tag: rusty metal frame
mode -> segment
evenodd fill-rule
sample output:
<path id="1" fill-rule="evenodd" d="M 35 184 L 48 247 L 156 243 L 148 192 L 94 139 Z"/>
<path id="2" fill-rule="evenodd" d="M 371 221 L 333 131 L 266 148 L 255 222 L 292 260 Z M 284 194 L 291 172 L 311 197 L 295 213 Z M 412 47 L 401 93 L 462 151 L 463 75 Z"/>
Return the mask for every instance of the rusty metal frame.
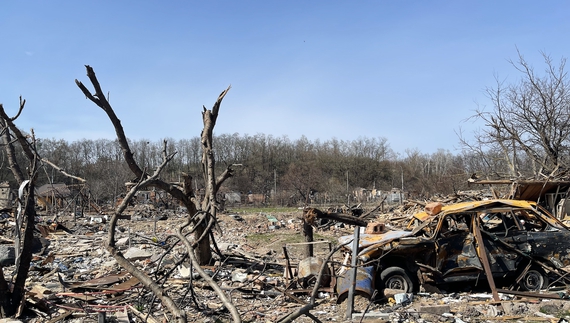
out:
<path id="1" fill-rule="evenodd" d="M 310 242 L 291 243 L 283 245 L 283 251 L 286 262 L 285 268 L 288 272 L 290 281 L 287 281 L 287 286 L 285 290 L 292 293 L 309 293 L 313 291 L 313 289 L 292 289 L 292 287 L 297 285 L 297 281 L 293 273 L 292 269 L 294 266 L 291 262 L 287 250 L 287 246 L 296 245 L 303 245 L 328 243 L 329 247 L 329 251 L 332 251 L 332 241 L 314 241 Z M 336 286 L 337 277 L 335 273 L 334 261 L 330 261 L 331 277 L 330 287 L 319 287 L 318 291 L 331 293 L 335 292 L 334 286 Z"/>

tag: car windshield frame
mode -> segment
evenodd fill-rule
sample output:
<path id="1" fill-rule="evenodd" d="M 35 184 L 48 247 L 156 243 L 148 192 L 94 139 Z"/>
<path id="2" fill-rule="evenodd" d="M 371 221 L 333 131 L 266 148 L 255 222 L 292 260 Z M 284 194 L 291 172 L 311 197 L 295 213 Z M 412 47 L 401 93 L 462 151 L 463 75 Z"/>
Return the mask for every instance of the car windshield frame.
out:
<path id="1" fill-rule="evenodd" d="M 537 204 L 533 206 L 537 208 L 534 210 L 538 216 L 539 216 L 544 220 L 550 225 L 555 228 L 560 229 L 566 230 L 570 230 L 570 228 L 557 218 L 553 216 L 550 212 L 543 207 Z"/>

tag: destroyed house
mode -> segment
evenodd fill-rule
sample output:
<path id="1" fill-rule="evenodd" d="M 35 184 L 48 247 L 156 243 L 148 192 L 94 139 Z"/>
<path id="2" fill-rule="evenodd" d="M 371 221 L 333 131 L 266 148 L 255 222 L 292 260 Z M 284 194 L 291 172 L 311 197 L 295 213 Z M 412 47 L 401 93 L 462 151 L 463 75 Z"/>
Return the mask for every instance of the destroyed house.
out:
<path id="1" fill-rule="evenodd" d="M 65 201 L 71 197 L 71 192 L 67 185 L 62 183 L 56 184 L 47 184 L 43 185 L 36 189 L 36 195 L 37 201 L 39 206 L 45 209 L 54 208 L 59 208 L 65 206 Z"/>

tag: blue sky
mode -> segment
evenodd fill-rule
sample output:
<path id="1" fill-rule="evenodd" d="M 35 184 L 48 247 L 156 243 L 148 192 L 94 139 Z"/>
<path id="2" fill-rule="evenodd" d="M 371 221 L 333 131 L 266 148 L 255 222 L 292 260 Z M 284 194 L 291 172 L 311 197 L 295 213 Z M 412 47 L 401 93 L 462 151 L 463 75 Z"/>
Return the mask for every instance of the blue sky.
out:
<path id="1" fill-rule="evenodd" d="M 545 66 L 540 51 L 550 55 L 557 62 L 569 55 L 570 2 L 560 1 L 237 1 L 51 1 L 4 1 L 0 6 L 0 101 L 9 114 L 17 113 L 19 95 L 27 100 L 26 108 L 16 123 L 26 132 L 33 128 L 37 137 L 69 140 L 114 138 L 114 131 L 104 112 L 86 99 L 75 84 L 75 78 L 90 86 L 84 65 L 92 66 L 130 138 L 156 140 L 166 138 L 181 139 L 199 136 L 202 126 L 201 113 L 203 105 L 210 109 L 217 97 L 227 86 L 232 86 L 222 105 L 215 133 L 263 134 L 295 140 L 304 135 L 311 140 L 372 138 L 385 137 L 392 149 L 402 154 L 409 148 L 432 154 L 441 148 L 459 154 L 456 131 L 461 127 L 468 134 L 480 125 L 465 121 L 479 105 L 490 107 L 484 89 L 495 85 L 495 77 L 514 83 L 521 77 L 507 61 L 517 59 L 517 47 L 529 63 L 541 70 Z"/>

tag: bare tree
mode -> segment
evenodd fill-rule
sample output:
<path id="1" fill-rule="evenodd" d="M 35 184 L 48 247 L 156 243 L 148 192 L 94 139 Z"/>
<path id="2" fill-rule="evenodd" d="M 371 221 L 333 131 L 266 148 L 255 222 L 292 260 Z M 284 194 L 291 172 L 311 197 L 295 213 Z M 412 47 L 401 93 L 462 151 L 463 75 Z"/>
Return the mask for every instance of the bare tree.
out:
<path id="1" fill-rule="evenodd" d="M 476 132 L 474 142 L 469 142 L 460 133 L 460 140 L 464 148 L 484 154 L 488 151 L 500 151 L 508 166 L 509 176 L 532 175 L 538 178 L 544 175 L 549 175 L 568 168 L 568 160 L 570 125 L 570 85 L 565 67 L 566 59 L 562 58 L 558 66 L 554 64 L 550 56 L 542 53 L 546 67 L 544 74 L 537 73 L 531 65 L 526 61 L 521 53 L 517 51 L 519 60 L 510 62 L 515 69 L 522 74 L 521 78 L 518 83 L 507 84 L 497 79 L 496 87 L 485 90 L 493 105 L 492 111 L 477 109 L 473 118 L 481 120 L 485 123 L 485 127 L 480 131 Z M 523 174 L 525 162 L 531 164 L 532 174 Z"/>
<path id="2" fill-rule="evenodd" d="M 15 117 L 9 117 L 0 103 L 0 133 L 11 171 L 19 186 L 18 211 L 16 215 L 15 243 L 16 265 L 16 272 L 13 279 L 6 280 L 0 264 L 0 317 L 20 316 L 24 308 L 25 302 L 25 284 L 29 272 L 32 255 L 33 233 L 36 214 L 35 207 L 34 187 L 40 164 L 40 159 L 36 152 L 35 145 L 35 139 L 33 135 L 29 137 L 23 134 L 14 123 L 24 108 L 25 100 L 20 99 L 20 107 L 18 113 Z M 27 173 L 24 173 L 16 159 L 15 144 L 20 145 L 28 161 Z"/>
<path id="3" fill-rule="evenodd" d="M 232 165 L 228 166 L 220 176 L 216 177 L 214 156 L 212 148 L 212 136 L 221 103 L 228 91 L 229 87 L 221 93 L 211 111 L 204 107 L 202 112 L 204 127 L 201 134 L 202 156 L 202 169 L 206 189 L 205 196 L 202 201 L 194 195 L 192 179 L 189 175 L 184 175 L 184 188 L 180 187 L 162 180 L 160 174 L 166 165 L 172 160 L 174 153 L 167 154 L 167 143 L 163 142 L 162 161 L 152 174 L 141 168 L 134 157 L 123 129 L 121 123 L 110 104 L 105 97 L 98 80 L 91 66 L 86 66 L 88 77 L 96 93 L 91 93 L 84 84 L 76 79 L 76 83 L 86 97 L 106 112 L 116 131 L 117 139 L 122 150 L 124 159 L 132 173 L 137 177 L 137 183 L 129 191 L 120 205 L 116 208 L 110 221 L 106 248 L 121 266 L 142 282 L 170 311 L 175 322 L 186 322 L 187 318 L 185 313 L 174 300 L 172 295 L 157 282 L 150 277 L 142 270 L 124 257 L 115 244 L 115 230 L 119 217 L 138 190 L 151 186 L 165 191 L 183 204 L 188 211 L 188 217 L 186 223 L 180 227 L 172 238 L 175 244 L 181 243 L 186 249 L 186 256 L 190 258 L 193 267 L 213 289 L 230 312 L 235 322 L 242 322 L 237 310 L 223 290 L 201 269 L 200 265 L 209 263 L 213 253 L 210 248 L 210 239 L 213 235 L 211 229 L 217 226 L 216 217 L 218 206 L 216 195 L 218 189 L 226 179 L 232 176 Z M 194 239 L 187 238 L 192 232 Z"/>
<path id="4" fill-rule="evenodd" d="M 87 180 L 71 174 L 46 158 L 42 158 L 37 150 L 38 143 L 32 130 L 31 135 L 27 135 L 16 126 L 15 122 L 24 109 L 25 101 L 20 98 L 20 106 L 16 117 L 9 117 L 0 103 L 0 139 L 3 146 L 10 170 L 18 186 L 17 211 L 15 215 L 15 227 L 14 238 L 15 261 L 16 269 L 11 279 L 6 279 L 0 264 L 0 317 L 20 316 L 25 308 L 25 287 L 30 269 L 34 240 L 34 233 L 36 213 L 35 184 L 42 168 L 49 166 L 60 174 L 83 183 Z M 24 169 L 22 160 L 27 161 Z M 17 147 L 21 153 L 19 157 Z"/>
<path id="5" fill-rule="evenodd" d="M 320 190 L 322 175 L 319 168 L 315 167 L 315 162 L 309 162 L 302 161 L 290 164 L 287 172 L 283 177 L 283 185 L 290 190 L 300 196 L 300 204 L 307 205 L 313 202 L 311 200 L 312 190 Z"/>

